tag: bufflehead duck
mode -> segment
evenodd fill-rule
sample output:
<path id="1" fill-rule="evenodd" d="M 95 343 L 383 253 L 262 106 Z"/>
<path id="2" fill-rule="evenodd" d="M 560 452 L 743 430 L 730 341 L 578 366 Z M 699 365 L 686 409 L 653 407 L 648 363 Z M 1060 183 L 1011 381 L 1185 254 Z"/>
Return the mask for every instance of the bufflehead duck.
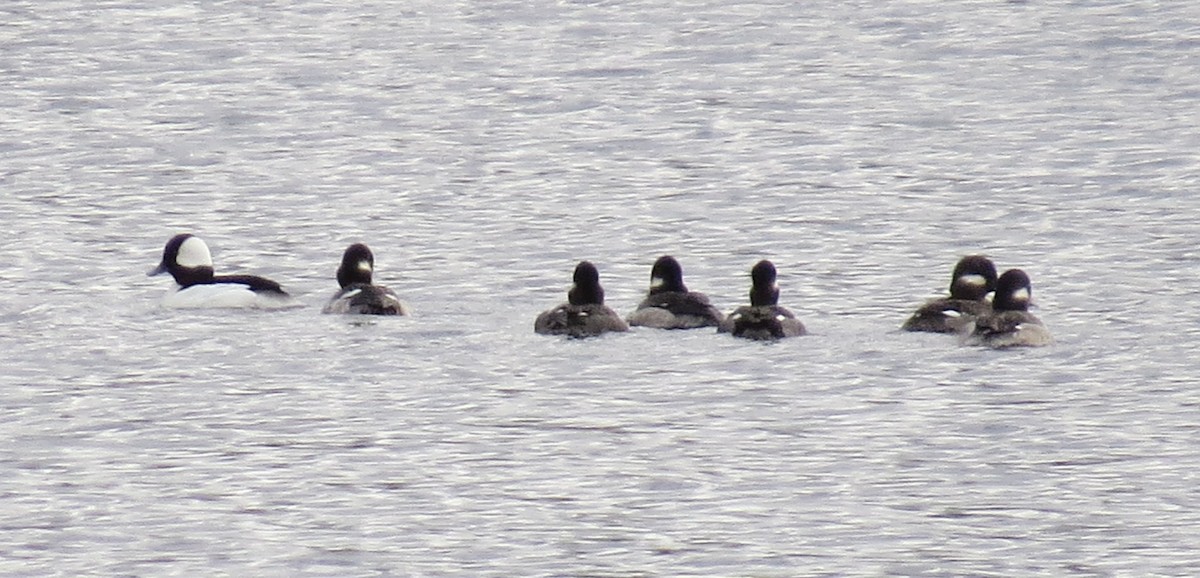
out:
<path id="1" fill-rule="evenodd" d="M 628 331 L 628 325 L 611 309 L 604 305 L 604 291 L 600 284 L 598 271 L 594 265 L 587 261 L 582 261 L 576 266 L 573 277 L 574 284 L 568 293 L 568 302 L 542 313 L 536 318 L 534 329 L 537 334 L 566 335 L 573 337 L 585 337 L 598 335 L 610 331 L 619 332 Z"/>
<path id="2" fill-rule="evenodd" d="M 739 307 L 718 326 L 718 332 L 732 334 L 733 336 L 756 340 L 772 340 L 788 337 L 806 335 L 806 328 L 787 308 L 778 305 L 779 290 L 776 280 L 777 276 L 775 267 L 770 260 L 761 260 L 751 270 L 752 287 L 750 293 L 750 306 Z"/>
<path id="3" fill-rule="evenodd" d="M 991 313 L 983 315 L 975 319 L 966 338 L 967 343 L 998 348 L 1017 346 L 1040 346 L 1050 344 L 1053 340 L 1048 330 L 1041 321 L 1027 310 L 1032 297 L 1031 283 L 1027 274 L 1018 269 L 1011 269 L 1002 274 L 997 282 Z"/>
<path id="4" fill-rule="evenodd" d="M 651 285 L 647 296 L 627 318 L 629 325 L 671 329 L 688 329 L 719 325 L 724 317 L 711 303 L 703 293 L 689 292 L 683 282 L 682 269 L 677 260 L 670 256 L 662 256 L 654 263 L 651 273 Z"/>
<path id="5" fill-rule="evenodd" d="M 932 300 L 920 307 L 902 326 L 902 330 L 913 331 L 948 333 L 959 332 L 978 316 L 990 313 L 991 307 L 985 299 L 986 294 L 996 289 L 997 275 L 993 262 L 984 256 L 972 255 L 962 258 L 956 265 L 952 274 L 949 297 Z"/>
<path id="6" fill-rule="evenodd" d="M 370 249 L 364 244 L 356 243 L 348 247 L 344 252 L 341 263 L 337 270 L 337 279 L 341 288 L 323 309 L 323 313 L 345 314 L 408 315 L 409 311 L 393 291 L 386 287 L 372 284 L 372 275 L 374 267 L 374 258 Z"/>
<path id="7" fill-rule="evenodd" d="M 177 290 L 167 295 L 163 301 L 164 306 L 175 308 L 253 308 L 274 309 L 294 306 L 291 298 L 278 283 L 261 277 L 250 275 L 214 275 L 211 255 L 207 246 L 201 239 L 190 234 L 178 234 L 165 245 L 161 263 L 147 274 L 151 276 L 169 272 L 179 286 Z"/>

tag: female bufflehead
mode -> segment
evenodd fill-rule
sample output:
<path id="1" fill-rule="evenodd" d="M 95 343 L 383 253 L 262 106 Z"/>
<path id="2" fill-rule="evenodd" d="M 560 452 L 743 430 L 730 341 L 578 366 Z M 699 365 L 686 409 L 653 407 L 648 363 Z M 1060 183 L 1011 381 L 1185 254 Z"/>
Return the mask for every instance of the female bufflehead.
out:
<path id="1" fill-rule="evenodd" d="M 157 267 L 148 272 L 151 277 L 168 271 L 180 287 L 163 299 L 164 306 L 176 308 L 256 308 L 273 309 L 293 306 L 291 299 L 278 283 L 261 277 L 249 275 L 214 275 L 211 255 L 207 246 L 201 239 L 190 234 L 179 234 L 172 238 L 164 248 L 162 260 Z"/>
<path id="2" fill-rule="evenodd" d="M 392 290 L 386 287 L 372 284 L 372 275 L 374 267 L 374 256 L 366 244 L 356 243 L 348 247 L 344 252 L 341 263 L 337 270 L 337 279 L 341 288 L 323 309 L 323 313 L 345 314 L 408 315 L 409 311 Z"/>
<path id="3" fill-rule="evenodd" d="M 976 319 L 966 339 L 967 343 L 998 348 L 1017 346 L 1040 346 L 1050 344 L 1053 340 L 1048 330 L 1041 321 L 1027 310 L 1032 296 L 1031 282 L 1027 274 L 1018 269 L 1012 269 L 1005 272 L 997 282 L 991 313 L 980 316 Z"/>
<path id="4" fill-rule="evenodd" d="M 568 293 L 568 302 L 540 314 L 535 321 L 534 331 L 539 334 L 566 335 L 573 337 L 585 337 L 598 335 L 608 331 L 621 332 L 629 330 L 627 324 L 611 309 L 604 305 L 604 291 L 600 284 L 598 271 L 594 265 L 587 261 L 581 261 L 575 269 L 573 277 L 574 284 Z"/>
<path id="5" fill-rule="evenodd" d="M 953 271 L 949 297 L 932 300 L 919 308 L 902 326 L 902 330 L 945 333 L 955 333 L 960 331 L 978 316 L 990 313 L 991 307 L 985 299 L 986 295 L 996 288 L 997 274 L 993 261 L 983 256 L 973 255 L 964 257 L 958 262 Z"/>
<path id="6" fill-rule="evenodd" d="M 651 273 L 651 285 L 647 296 L 627 319 L 629 325 L 671 329 L 688 329 L 719 325 L 724 317 L 711 303 L 703 293 L 689 292 L 683 282 L 681 266 L 672 256 L 662 256 L 654 263 Z"/>
<path id="7" fill-rule="evenodd" d="M 806 328 L 787 308 L 778 305 L 779 290 L 776 280 L 776 269 L 770 260 L 761 260 L 751 270 L 752 286 L 750 293 L 750 306 L 739 307 L 718 326 L 718 332 L 732 334 L 733 336 L 756 340 L 772 340 L 788 337 L 806 335 Z"/>

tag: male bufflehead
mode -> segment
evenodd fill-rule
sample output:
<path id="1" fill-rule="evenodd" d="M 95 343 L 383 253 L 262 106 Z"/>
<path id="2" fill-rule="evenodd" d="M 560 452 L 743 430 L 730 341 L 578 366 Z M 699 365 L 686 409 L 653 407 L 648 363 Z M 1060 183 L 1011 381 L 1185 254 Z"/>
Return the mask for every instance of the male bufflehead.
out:
<path id="1" fill-rule="evenodd" d="M 574 284 L 568 293 L 568 302 L 542 313 L 536 318 L 534 328 L 537 334 L 567 335 L 574 337 L 585 337 L 599 335 L 605 332 L 621 332 L 629 330 L 627 324 L 611 309 L 604 305 L 604 291 L 600 284 L 598 271 L 594 265 L 587 261 L 581 261 L 575 269 L 573 277 Z"/>
<path id="2" fill-rule="evenodd" d="M 991 307 L 985 299 L 986 295 L 996 288 L 997 274 L 993 262 L 984 256 L 973 255 L 964 257 L 957 263 L 952 274 L 949 297 L 932 300 L 920 307 L 902 326 L 902 330 L 945 333 L 955 333 L 960 331 L 978 316 L 990 313 Z"/>
<path id="3" fill-rule="evenodd" d="M 786 308 L 778 305 L 779 290 L 776 280 L 776 269 L 770 260 L 761 260 L 751 270 L 752 287 L 750 293 L 751 306 L 741 306 L 723 320 L 718 327 L 718 332 L 732 334 L 733 336 L 756 340 L 772 340 L 806 334 L 805 326 Z"/>
<path id="4" fill-rule="evenodd" d="M 335 294 L 324 308 L 323 313 L 345 314 L 408 315 L 409 311 L 392 290 L 386 287 L 372 284 L 372 275 L 374 267 L 374 256 L 366 244 L 356 243 L 348 247 L 344 252 L 341 263 L 337 270 L 337 279 L 341 289 Z"/>
<path id="5" fill-rule="evenodd" d="M 651 285 L 647 296 L 627 318 L 629 325 L 671 329 L 688 329 L 719 325 L 724 317 L 711 303 L 703 293 L 689 292 L 683 282 L 682 269 L 677 260 L 670 256 L 662 256 L 654 263 L 651 273 Z"/>
<path id="6" fill-rule="evenodd" d="M 251 275 L 214 275 L 212 259 L 208 247 L 201 239 L 190 234 L 178 234 L 165 245 L 161 263 L 147 274 L 151 276 L 169 272 L 179 286 L 177 290 L 167 295 L 163 301 L 164 306 L 175 308 L 254 308 L 273 309 L 289 307 L 294 305 L 290 297 L 277 282 Z"/>
<path id="7" fill-rule="evenodd" d="M 1018 269 L 1011 269 L 1002 274 L 997 282 L 991 313 L 980 316 L 974 320 L 973 326 L 968 326 L 969 332 L 966 338 L 966 343 L 999 348 L 1018 346 L 1040 346 L 1050 344 L 1053 340 L 1051 334 L 1041 321 L 1027 310 L 1032 297 L 1031 283 L 1027 274 Z"/>

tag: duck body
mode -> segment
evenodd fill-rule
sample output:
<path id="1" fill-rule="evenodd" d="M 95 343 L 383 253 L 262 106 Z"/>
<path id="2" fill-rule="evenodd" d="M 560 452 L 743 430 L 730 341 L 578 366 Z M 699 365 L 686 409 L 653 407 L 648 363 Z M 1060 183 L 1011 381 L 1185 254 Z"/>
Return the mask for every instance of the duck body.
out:
<path id="1" fill-rule="evenodd" d="M 535 332 L 539 334 L 554 335 L 566 335 L 572 337 L 588 337 L 595 336 L 608 332 L 623 332 L 628 330 L 628 326 L 614 310 L 602 304 L 589 304 L 577 305 L 566 303 L 542 313 L 535 319 Z"/>
<path id="2" fill-rule="evenodd" d="M 987 294 L 995 290 L 997 279 L 996 270 L 992 260 L 980 255 L 970 255 L 959 260 L 952 273 L 949 296 L 929 301 L 920 307 L 906 320 L 901 329 L 907 331 L 946 333 L 959 333 L 969 326 L 977 317 L 991 313 L 991 306 L 986 300 Z"/>
<path id="3" fill-rule="evenodd" d="M 904 331 L 947 333 L 960 333 L 978 317 L 991 313 L 991 305 L 985 301 L 981 301 L 946 298 L 930 300 L 915 311 L 911 317 L 901 326 Z"/>
<path id="4" fill-rule="evenodd" d="M 617 313 L 604 304 L 604 292 L 599 280 L 599 273 L 595 266 L 587 261 L 582 261 L 576 266 L 573 277 L 574 284 L 568 293 L 568 302 L 541 313 L 535 318 L 534 329 L 536 333 L 546 335 L 564 335 L 577 338 L 597 336 L 609 332 L 623 332 L 628 330 L 628 325 Z"/>
<path id="5" fill-rule="evenodd" d="M 354 283 L 342 288 L 330 300 L 323 309 L 322 313 L 333 314 L 390 315 L 397 315 L 402 316 L 411 314 L 407 307 L 392 290 L 386 287 L 370 284 Z"/>
<path id="6" fill-rule="evenodd" d="M 787 308 L 776 305 L 765 305 L 763 306 L 742 306 L 732 312 L 718 328 L 718 332 L 731 334 L 736 337 L 765 341 L 806 335 L 807 331 L 803 323 Z"/>
<path id="7" fill-rule="evenodd" d="M 974 345 L 981 345 L 993 348 L 1004 348 L 1026 346 L 1038 347 L 1053 343 L 1053 337 L 1042 321 L 1028 311 L 1032 296 L 1031 282 L 1026 273 L 1019 269 L 1012 269 L 1005 272 L 997 282 L 991 313 L 977 317 L 966 330 L 964 342 Z"/>
<path id="8" fill-rule="evenodd" d="M 375 263 L 373 253 L 364 243 L 354 243 L 345 250 L 336 274 L 337 279 L 341 288 L 332 297 L 323 309 L 322 313 L 335 314 L 390 315 L 410 315 L 409 309 L 392 290 L 385 286 L 373 284 L 373 275 Z"/>
<path id="9" fill-rule="evenodd" d="M 629 326 L 641 326 L 666 329 L 689 329 L 718 326 L 724 318 L 723 314 L 712 306 L 707 296 L 701 293 L 688 291 L 682 280 L 682 269 L 677 260 L 670 256 L 663 256 L 656 261 L 651 270 L 651 286 L 647 295 L 633 312 L 626 318 Z"/>
<path id="10" fill-rule="evenodd" d="M 718 333 L 729 333 L 734 336 L 753 340 L 766 341 L 798 336 L 807 334 L 805 326 L 790 310 L 778 304 L 779 294 L 776 268 L 770 260 L 761 260 L 751 270 L 752 286 L 750 292 L 750 305 L 737 308 L 718 325 Z"/>
<path id="11" fill-rule="evenodd" d="M 276 281 L 253 275 L 215 275 L 210 251 L 204 241 L 191 234 L 180 234 L 170 239 L 164 248 L 162 259 L 158 266 L 147 273 L 152 276 L 170 272 L 178 287 L 163 298 L 162 305 L 169 308 L 242 308 L 277 309 L 296 306 L 289 294 Z"/>

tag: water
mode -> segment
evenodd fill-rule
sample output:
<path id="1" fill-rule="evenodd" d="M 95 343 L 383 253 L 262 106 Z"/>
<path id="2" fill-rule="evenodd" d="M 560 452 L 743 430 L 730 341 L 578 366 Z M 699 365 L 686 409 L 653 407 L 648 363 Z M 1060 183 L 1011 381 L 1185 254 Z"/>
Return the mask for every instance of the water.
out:
<path id="1" fill-rule="evenodd" d="M 1200 5 L 1182 2 L 722 2 L 86 3 L 50 0 L 0 6 L 1 90 L 0 381 L 0 575 L 675 576 L 923 575 L 1182 576 L 1200 573 L 1200 450 L 1196 362 L 1200 160 Z M 745 302 L 750 265 L 768 257 L 779 267 L 783 298 L 813 335 L 766 346 L 704 332 L 638 331 L 580 342 L 533 335 L 535 315 L 563 300 L 577 260 L 597 262 L 612 307 L 627 313 L 646 289 L 650 264 L 663 252 L 680 258 L 689 284 L 728 311 Z M 956 258 L 975 251 L 1031 273 L 1039 314 L 1059 339 L 1051 348 L 998 352 L 959 347 L 951 338 L 894 332 L 912 308 L 943 291 Z M 157 307 L 168 281 L 144 276 L 171 235 L 186 230 L 207 239 L 219 271 L 256 273 L 282 281 L 306 307 L 286 312 L 178 312 Z M 342 249 L 357 240 L 375 248 L 379 278 L 416 309 L 412 319 L 350 320 L 321 314 Z"/>

